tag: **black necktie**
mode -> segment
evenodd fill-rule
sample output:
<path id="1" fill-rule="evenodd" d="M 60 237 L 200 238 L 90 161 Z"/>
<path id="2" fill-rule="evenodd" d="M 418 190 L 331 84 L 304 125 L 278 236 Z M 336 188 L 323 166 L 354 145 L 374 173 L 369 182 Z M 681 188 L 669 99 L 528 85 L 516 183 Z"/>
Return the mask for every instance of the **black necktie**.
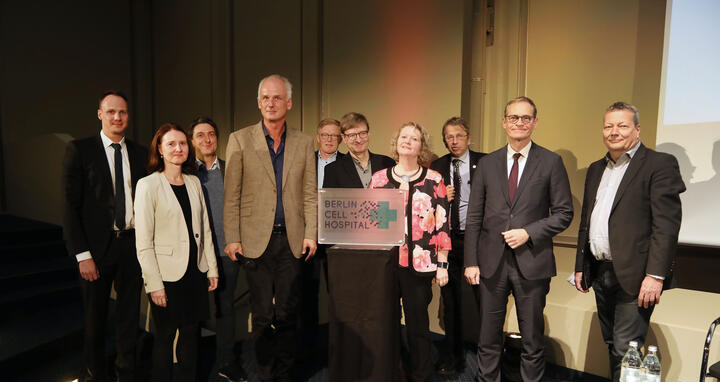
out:
<path id="1" fill-rule="evenodd" d="M 454 172 L 453 175 L 453 183 L 455 191 L 454 197 L 451 208 L 451 229 L 454 231 L 459 231 L 461 226 L 460 225 L 459 207 L 461 195 L 461 186 L 462 186 L 460 174 L 460 167 L 461 161 L 458 159 L 453 159 L 452 162 Z"/>
<path id="2" fill-rule="evenodd" d="M 515 153 L 513 156 L 514 160 L 508 180 L 508 184 L 509 196 L 510 202 L 513 202 L 517 190 L 518 182 L 518 171 L 519 169 L 518 160 L 521 155 L 520 153 Z"/>
<path id="3" fill-rule="evenodd" d="M 124 177 L 123 171 L 122 158 L 121 145 L 117 143 L 112 143 L 111 146 L 115 149 L 114 158 L 115 186 L 115 196 L 114 200 L 115 208 L 115 224 L 119 230 L 123 230 L 126 224 L 125 219 L 125 215 L 126 211 L 125 202 Z"/>

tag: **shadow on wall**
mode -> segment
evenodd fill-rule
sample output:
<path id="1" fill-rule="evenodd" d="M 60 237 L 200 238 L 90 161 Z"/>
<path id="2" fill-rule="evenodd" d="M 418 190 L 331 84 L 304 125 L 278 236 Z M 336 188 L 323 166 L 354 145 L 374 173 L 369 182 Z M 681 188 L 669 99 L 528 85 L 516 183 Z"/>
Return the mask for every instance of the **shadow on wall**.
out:
<path id="1" fill-rule="evenodd" d="M 573 219 L 569 227 L 558 235 L 565 237 L 574 242 L 576 242 L 581 217 L 582 195 L 587 171 L 587 167 L 579 170 L 577 158 L 570 150 L 564 149 L 559 149 L 554 152 L 559 155 L 562 159 L 567 171 L 573 197 L 573 206 L 574 214 Z"/>
<path id="2" fill-rule="evenodd" d="M 8 201 L 13 204 L 7 209 L 11 213 L 20 216 L 61 225 L 63 224 L 63 210 L 64 202 L 62 186 L 62 165 L 65 154 L 67 143 L 73 139 L 70 135 L 58 133 L 35 136 L 23 141 L 7 145 L 7 156 L 17 158 L 24 158 L 16 161 L 17 165 L 8 168 L 7 176 L 13 181 L 7 183 L 8 194 Z"/>

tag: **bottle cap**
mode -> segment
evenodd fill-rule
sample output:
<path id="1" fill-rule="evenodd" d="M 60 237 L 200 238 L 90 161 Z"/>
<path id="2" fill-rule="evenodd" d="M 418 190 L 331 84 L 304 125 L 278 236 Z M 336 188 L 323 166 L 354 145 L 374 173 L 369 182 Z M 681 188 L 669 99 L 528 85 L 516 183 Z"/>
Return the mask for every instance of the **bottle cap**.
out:
<path id="1" fill-rule="evenodd" d="M 649 345 L 651 346 L 648 346 L 648 350 L 651 352 L 657 352 L 657 346 L 653 345 Z"/>
<path id="2" fill-rule="evenodd" d="M 638 345 L 637 341 L 633 341 L 635 340 L 631 341 L 630 340 L 629 345 L 631 347 L 635 347 L 636 349 Z"/>

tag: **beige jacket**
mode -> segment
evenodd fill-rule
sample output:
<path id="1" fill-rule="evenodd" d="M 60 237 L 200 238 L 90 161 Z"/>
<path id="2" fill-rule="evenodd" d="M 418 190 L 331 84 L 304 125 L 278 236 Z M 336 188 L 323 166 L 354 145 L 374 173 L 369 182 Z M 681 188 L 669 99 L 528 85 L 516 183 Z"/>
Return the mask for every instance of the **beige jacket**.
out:
<path id="1" fill-rule="evenodd" d="M 137 255 L 142 269 L 146 292 L 150 292 L 163 289 L 163 281 L 177 281 L 184 275 L 188 267 L 190 246 L 187 227 L 181 207 L 166 177 L 159 171 L 138 180 L 134 205 Z M 218 277 L 218 271 L 210 225 L 200 181 L 196 176 L 183 174 L 192 210 L 192 228 L 198 249 L 198 261 L 196 265 L 201 272 L 207 272 L 207 277 Z"/>
<path id="2" fill-rule="evenodd" d="M 241 242 L 244 256 L 250 258 L 257 258 L 261 256 L 269 243 L 274 221 L 276 202 L 276 185 L 273 166 L 261 122 L 230 134 L 226 153 L 224 219 L 225 238 L 227 243 Z M 288 241 L 293 254 L 297 259 L 302 256 L 302 242 L 304 238 L 317 240 L 317 185 L 313 141 L 311 137 L 294 129 L 286 128 L 282 181 L 282 197 Z"/>

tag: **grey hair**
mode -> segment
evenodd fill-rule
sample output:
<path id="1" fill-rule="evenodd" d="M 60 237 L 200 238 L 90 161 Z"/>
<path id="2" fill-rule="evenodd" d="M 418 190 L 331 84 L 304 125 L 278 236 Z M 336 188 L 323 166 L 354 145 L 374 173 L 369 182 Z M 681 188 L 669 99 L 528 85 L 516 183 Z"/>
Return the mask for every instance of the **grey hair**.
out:
<path id="1" fill-rule="evenodd" d="M 633 121 L 635 126 L 639 125 L 639 112 L 636 106 L 622 101 L 618 101 L 611 105 L 606 109 L 605 114 L 615 111 L 629 111 L 633 113 Z"/>
<path id="2" fill-rule="evenodd" d="M 262 86 L 265 81 L 272 78 L 278 79 L 284 82 L 284 83 L 286 90 L 286 96 L 288 100 L 292 98 L 292 85 L 290 81 L 285 77 L 281 75 L 277 74 L 272 74 L 260 80 L 258 87 L 258 99 L 260 99 L 260 95 Z"/>

